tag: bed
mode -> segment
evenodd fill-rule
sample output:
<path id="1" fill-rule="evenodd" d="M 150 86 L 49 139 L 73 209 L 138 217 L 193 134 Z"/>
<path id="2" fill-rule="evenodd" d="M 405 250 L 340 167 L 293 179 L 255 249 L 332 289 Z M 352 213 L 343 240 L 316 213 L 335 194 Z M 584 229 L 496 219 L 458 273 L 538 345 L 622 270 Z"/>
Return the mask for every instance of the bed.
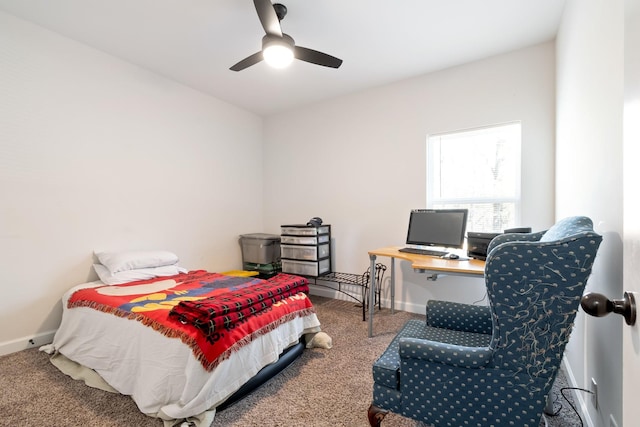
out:
<path id="1" fill-rule="evenodd" d="M 76 285 L 63 295 L 63 319 L 51 345 L 41 348 L 52 355 L 50 360 L 62 371 L 93 386 L 131 396 L 142 413 L 165 420 L 165 425 L 175 425 L 183 420 L 199 426 L 211 425 L 216 411 L 265 380 L 256 381 L 257 373 L 267 371 L 278 372 L 277 363 L 290 363 L 293 356 L 279 357 L 293 347 L 302 348 L 305 335 L 320 332 L 320 325 L 311 302 L 307 299 L 308 288 L 306 278 L 281 273 L 267 280 L 248 277 L 243 278 L 198 270 L 113 285 L 98 281 Z M 216 312 L 216 317 L 202 322 L 202 312 Z"/>

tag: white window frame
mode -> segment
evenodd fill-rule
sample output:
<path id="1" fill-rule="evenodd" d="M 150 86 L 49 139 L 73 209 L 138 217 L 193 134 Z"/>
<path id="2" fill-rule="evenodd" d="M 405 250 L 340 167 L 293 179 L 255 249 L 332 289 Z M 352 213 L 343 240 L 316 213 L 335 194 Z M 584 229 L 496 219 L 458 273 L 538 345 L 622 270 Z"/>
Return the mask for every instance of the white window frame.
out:
<path id="1" fill-rule="evenodd" d="M 466 205 L 494 203 L 514 203 L 514 217 L 507 227 L 514 227 L 521 223 L 521 196 L 522 174 L 521 164 L 522 128 L 521 121 L 512 122 L 504 123 L 429 135 L 427 137 L 427 157 L 426 161 L 427 175 L 427 192 L 426 196 L 427 200 L 427 208 L 437 208 L 443 205 L 465 207 L 460 205 Z M 517 183 L 514 189 L 514 194 L 506 197 L 480 196 L 469 195 L 466 197 L 446 198 L 437 195 L 436 186 L 440 184 L 439 178 L 435 173 L 437 169 L 432 162 L 440 156 L 436 149 L 436 141 L 442 143 L 447 143 L 441 138 L 448 138 L 467 134 L 472 137 L 475 132 L 480 135 L 493 129 L 513 125 L 519 125 L 519 135 L 517 142 L 517 146 L 514 150 L 514 155 L 517 159 L 514 166 Z M 473 230 L 468 228 L 469 231 L 475 231 L 486 232 L 495 231 L 499 232 L 504 230 Z M 472 206 L 468 209 L 473 209 Z"/>

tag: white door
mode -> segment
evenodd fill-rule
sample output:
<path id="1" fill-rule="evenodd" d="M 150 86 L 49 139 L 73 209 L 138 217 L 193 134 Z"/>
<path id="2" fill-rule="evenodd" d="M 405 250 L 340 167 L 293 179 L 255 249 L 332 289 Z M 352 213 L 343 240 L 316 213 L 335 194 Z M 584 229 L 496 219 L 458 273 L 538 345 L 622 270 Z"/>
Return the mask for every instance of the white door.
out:
<path id="1" fill-rule="evenodd" d="M 637 302 L 640 302 L 640 191 L 637 187 L 640 183 L 640 0 L 625 0 L 625 94 L 623 148 L 623 188 L 624 260 L 624 289 L 635 293 Z M 640 325 L 629 327 L 624 323 L 623 335 L 623 423 L 618 427 L 639 425 L 640 415 L 640 405 L 638 405 L 637 392 L 640 382 Z M 622 296 L 609 296 L 616 299 Z"/>

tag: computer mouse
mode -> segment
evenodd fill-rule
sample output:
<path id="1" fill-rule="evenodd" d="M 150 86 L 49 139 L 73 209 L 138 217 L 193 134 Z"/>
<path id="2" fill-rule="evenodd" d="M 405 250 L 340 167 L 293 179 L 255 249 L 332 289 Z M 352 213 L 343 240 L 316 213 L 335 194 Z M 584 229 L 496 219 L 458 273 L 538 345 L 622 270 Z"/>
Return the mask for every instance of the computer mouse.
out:
<path id="1" fill-rule="evenodd" d="M 459 259 L 459 255 L 455 254 L 449 254 L 448 257 L 448 259 L 454 260 Z"/>

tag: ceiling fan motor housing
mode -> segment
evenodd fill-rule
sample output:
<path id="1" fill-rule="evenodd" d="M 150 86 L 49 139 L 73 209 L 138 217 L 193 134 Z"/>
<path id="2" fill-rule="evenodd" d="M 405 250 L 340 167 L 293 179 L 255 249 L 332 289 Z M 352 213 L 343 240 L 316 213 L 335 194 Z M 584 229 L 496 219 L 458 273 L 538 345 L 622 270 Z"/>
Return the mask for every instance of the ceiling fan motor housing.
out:
<path id="1" fill-rule="evenodd" d="M 293 38 L 288 35 L 283 33 L 282 37 L 275 36 L 267 34 L 262 39 L 262 47 L 263 51 L 268 47 L 272 45 L 285 45 L 289 47 L 289 48 L 293 50 L 295 43 Z"/>
<path id="2" fill-rule="evenodd" d="M 287 13 L 287 9 L 285 5 L 278 3 L 274 3 L 273 6 L 279 21 L 283 20 Z"/>

